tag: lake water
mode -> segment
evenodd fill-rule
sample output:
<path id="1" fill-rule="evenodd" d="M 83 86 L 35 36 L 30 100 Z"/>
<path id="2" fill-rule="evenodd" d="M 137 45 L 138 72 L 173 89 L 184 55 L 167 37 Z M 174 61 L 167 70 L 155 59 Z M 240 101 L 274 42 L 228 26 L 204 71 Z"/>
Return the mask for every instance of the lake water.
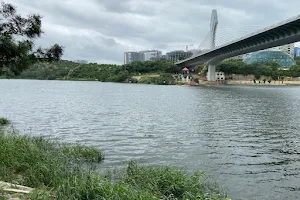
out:
<path id="1" fill-rule="evenodd" d="M 69 142 L 74 142 L 102 148 L 105 153 L 104 167 L 112 167 L 124 165 L 125 160 L 135 159 L 140 163 L 169 165 L 186 168 L 190 171 L 204 170 L 213 175 L 220 184 L 228 189 L 229 196 L 233 199 L 287 199 L 291 200 L 300 198 L 300 87 L 232 86 L 213 86 L 193 87 L 103 83 L 99 82 L 46 81 L 28 80 L 0 80 L 0 116 L 9 118 L 20 132 L 26 134 L 48 136 Z"/>

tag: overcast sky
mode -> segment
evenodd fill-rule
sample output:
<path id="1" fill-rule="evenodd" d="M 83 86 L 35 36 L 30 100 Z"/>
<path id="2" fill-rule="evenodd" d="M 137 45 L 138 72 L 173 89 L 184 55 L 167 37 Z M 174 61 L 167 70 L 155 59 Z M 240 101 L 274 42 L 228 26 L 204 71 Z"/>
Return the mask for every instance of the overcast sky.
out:
<path id="1" fill-rule="evenodd" d="M 17 6 L 18 12 L 25 15 L 32 13 L 40 14 L 43 18 L 42 23 L 44 33 L 41 38 L 37 41 L 37 46 L 47 47 L 54 43 L 57 43 L 65 47 L 65 53 L 63 59 L 74 60 L 87 60 L 91 62 L 122 64 L 124 51 L 134 51 L 154 49 L 162 50 L 164 54 L 168 50 L 180 49 L 184 50 L 186 45 L 193 44 L 188 49 L 198 48 L 209 30 L 210 17 L 212 9 L 217 9 L 219 19 L 218 40 L 218 44 L 273 24 L 300 14 L 300 0 L 245 0 L 3 0 Z"/>

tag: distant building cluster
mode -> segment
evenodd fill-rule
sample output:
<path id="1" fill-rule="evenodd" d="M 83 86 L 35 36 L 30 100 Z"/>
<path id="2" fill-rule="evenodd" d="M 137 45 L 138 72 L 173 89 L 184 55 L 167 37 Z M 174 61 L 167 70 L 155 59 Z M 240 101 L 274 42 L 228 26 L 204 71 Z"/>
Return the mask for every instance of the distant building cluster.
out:
<path id="1" fill-rule="evenodd" d="M 129 64 L 136 61 L 151 61 L 160 60 L 162 56 L 162 52 L 158 50 L 146 50 L 148 51 L 131 52 L 125 52 L 124 55 L 124 64 Z"/>
<path id="2" fill-rule="evenodd" d="M 188 51 L 176 50 L 178 51 L 174 51 L 166 53 L 166 60 L 169 61 L 173 61 L 175 62 L 179 60 L 188 58 L 192 56 L 193 54 L 193 52 L 192 51 Z"/>
<path id="3" fill-rule="evenodd" d="M 124 55 L 124 64 L 129 64 L 136 61 L 158 61 L 156 60 L 169 61 L 176 62 L 176 61 L 188 58 L 194 55 L 194 54 L 198 54 L 201 53 L 199 50 L 192 50 L 188 51 L 178 50 L 168 52 L 164 55 L 162 55 L 162 52 L 158 50 L 146 50 L 148 51 L 129 52 L 125 52 Z M 294 43 L 290 44 L 289 44 L 264 50 L 262 51 L 279 51 L 287 53 L 291 58 L 300 57 L 300 48 L 298 47 L 294 47 Z M 249 54 L 253 54 L 254 53 L 252 53 L 245 54 L 226 59 L 226 60 L 235 59 L 245 59 L 251 55 Z M 205 52 L 205 50 L 202 50 L 202 53 Z M 267 57 L 263 59 L 268 59 Z M 260 55 L 264 55 L 266 54 L 262 54 Z"/>
<path id="4" fill-rule="evenodd" d="M 129 64 L 136 61 L 156 61 L 160 60 L 165 61 L 171 61 L 175 62 L 179 60 L 191 57 L 193 55 L 193 51 L 187 51 L 179 50 L 168 52 L 164 55 L 162 55 L 162 52 L 158 50 L 146 50 L 148 51 L 129 52 L 125 52 L 124 55 L 124 64 Z"/>

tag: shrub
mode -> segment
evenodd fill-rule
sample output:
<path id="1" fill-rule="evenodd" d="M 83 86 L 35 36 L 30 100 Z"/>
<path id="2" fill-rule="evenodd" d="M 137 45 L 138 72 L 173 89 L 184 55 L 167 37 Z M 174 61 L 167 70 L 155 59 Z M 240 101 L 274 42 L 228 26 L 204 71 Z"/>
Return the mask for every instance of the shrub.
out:
<path id="1" fill-rule="evenodd" d="M 155 77 L 148 76 L 144 76 L 139 79 L 138 83 L 154 84 L 161 85 L 172 85 L 176 84 L 175 80 L 172 74 L 167 74 L 163 73 L 165 74 L 160 74 L 159 76 Z"/>
<path id="2" fill-rule="evenodd" d="M 8 125 L 10 123 L 8 119 L 4 118 L 0 118 L 0 126 Z"/>
<path id="3" fill-rule="evenodd" d="M 157 194 L 160 198 L 165 199 L 199 199 L 203 198 L 214 199 L 221 199 L 221 189 L 215 184 L 209 181 L 208 177 L 204 173 L 196 172 L 191 175 L 187 171 L 173 168 L 171 167 L 159 167 L 139 166 L 133 161 L 131 161 L 128 166 L 127 171 L 123 179 L 125 183 L 127 183 L 137 189 L 143 190 L 153 194 Z M 223 197 L 226 195 L 222 195 Z"/>
<path id="4" fill-rule="evenodd" d="M 193 79 L 195 83 L 199 83 L 199 79 L 197 78 L 195 78 Z"/>
<path id="5" fill-rule="evenodd" d="M 101 162 L 104 158 L 103 153 L 97 148 L 89 147 L 78 145 L 74 146 L 70 145 L 64 145 L 60 148 L 61 152 L 65 155 L 67 155 L 71 158 L 76 159 L 82 159 L 89 162 Z"/>

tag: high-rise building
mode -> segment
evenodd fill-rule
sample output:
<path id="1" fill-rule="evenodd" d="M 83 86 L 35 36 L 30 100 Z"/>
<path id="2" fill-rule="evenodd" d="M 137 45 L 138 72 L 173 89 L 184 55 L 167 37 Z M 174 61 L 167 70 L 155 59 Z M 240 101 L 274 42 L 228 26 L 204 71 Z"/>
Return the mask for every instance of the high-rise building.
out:
<path id="1" fill-rule="evenodd" d="M 292 44 L 288 44 L 281 46 L 279 46 L 278 49 L 287 53 L 292 57 L 294 57 L 294 43 L 290 43 Z"/>
<path id="2" fill-rule="evenodd" d="M 156 60 L 160 60 L 161 56 L 162 56 L 162 52 L 157 50 L 148 50 L 144 51 L 141 51 L 139 52 L 144 54 L 144 61 Z"/>
<path id="3" fill-rule="evenodd" d="M 145 50 L 147 51 L 131 52 L 125 52 L 124 55 L 124 64 L 129 64 L 135 61 L 147 61 L 160 60 L 161 56 L 162 56 L 162 52 L 157 50 Z"/>
<path id="4" fill-rule="evenodd" d="M 166 61 L 167 60 L 166 55 L 162 55 L 160 59 L 162 61 Z"/>
<path id="5" fill-rule="evenodd" d="M 193 54 L 193 52 L 189 51 L 188 52 L 181 50 L 177 50 L 175 51 L 174 51 L 166 53 L 166 59 L 167 61 L 171 61 L 176 62 L 181 59 L 185 59 L 191 57 Z"/>
<path id="6" fill-rule="evenodd" d="M 300 57 L 300 48 L 299 47 L 295 47 L 294 50 L 294 55 L 295 59 L 296 57 Z"/>
<path id="7" fill-rule="evenodd" d="M 139 52 L 125 52 L 124 55 L 124 64 L 129 64 L 136 61 L 144 61 L 144 54 Z"/>

